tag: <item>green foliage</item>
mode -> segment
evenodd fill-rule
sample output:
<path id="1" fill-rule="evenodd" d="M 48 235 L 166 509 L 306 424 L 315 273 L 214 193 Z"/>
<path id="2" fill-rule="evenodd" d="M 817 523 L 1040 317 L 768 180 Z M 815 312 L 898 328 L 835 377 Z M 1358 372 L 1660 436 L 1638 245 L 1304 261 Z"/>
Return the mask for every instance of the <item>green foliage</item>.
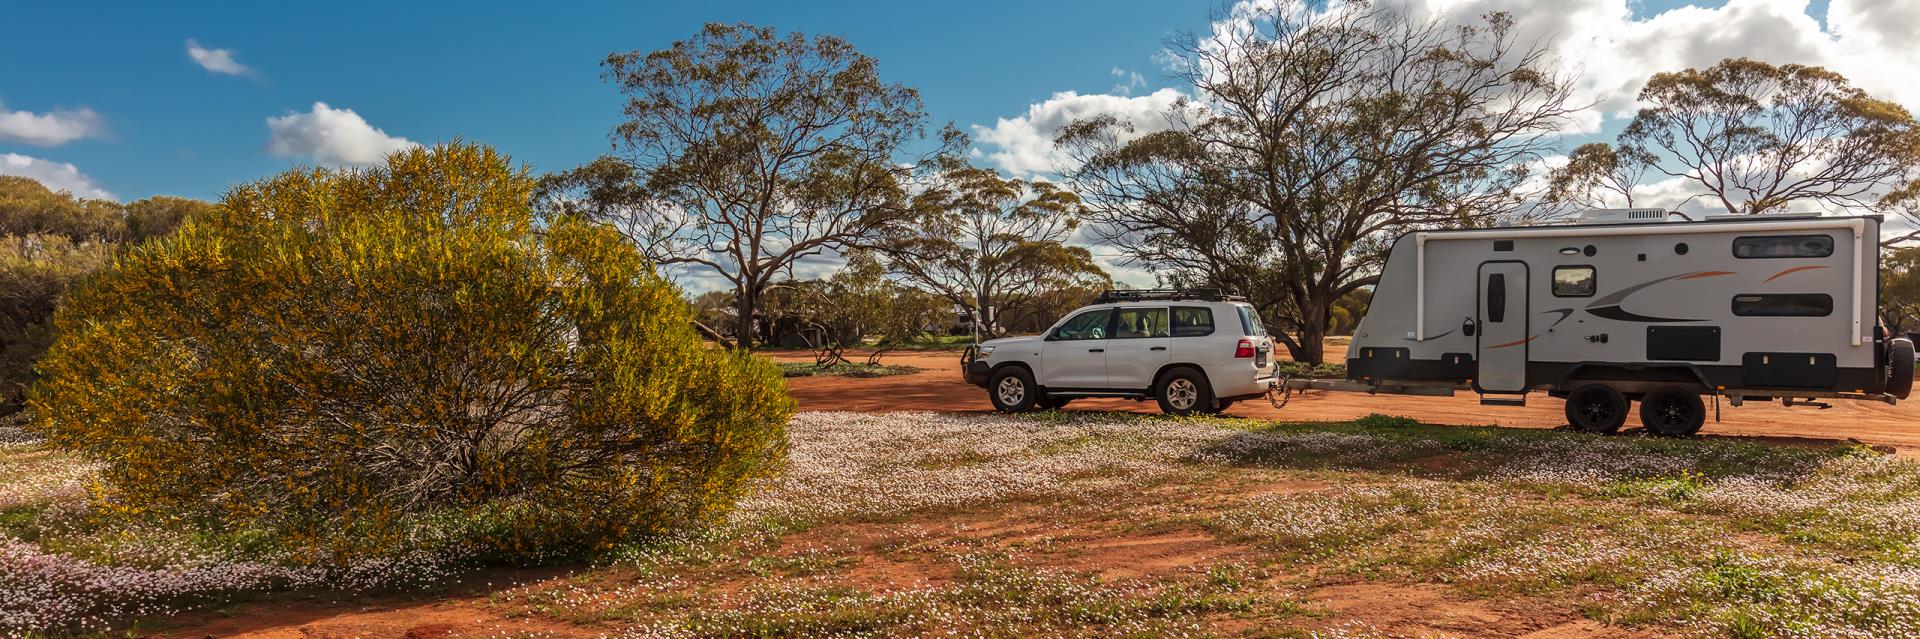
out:
<path id="1" fill-rule="evenodd" d="M 1245 33 L 1221 42 L 1189 35 L 1172 46 L 1195 98 L 1167 106 L 1164 131 L 1146 132 L 1109 114 L 1062 127 L 1058 146 L 1077 162 L 1066 173 L 1074 190 L 1087 201 L 1092 227 L 1131 261 L 1151 268 L 1166 285 L 1219 287 L 1247 297 L 1296 360 L 1318 363 L 1324 357 L 1323 338 L 1340 298 L 1374 281 L 1393 239 L 1412 230 L 1485 225 L 1524 206 L 1531 161 L 1554 150 L 1551 133 L 1562 129 L 1579 107 L 1572 99 L 1574 81 L 1557 69 L 1544 45 L 1521 38 L 1511 15 L 1500 11 L 1456 23 L 1445 17 L 1412 15 L 1383 2 L 1281 3 L 1245 11 Z"/>
<path id="2" fill-rule="evenodd" d="M 213 207 L 210 203 L 192 199 L 169 196 L 157 196 L 132 202 L 125 207 L 125 223 L 128 241 L 136 242 L 168 234 L 189 217 L 208 214 Z"/>
<path id="3" fill-rule="evenodd" d="M 1422 424 L 1416 419 L 1400 416 L 1396 416 L 1377 413 L 1371 413 L 1353 421 L 1355 425 L 1363 429 L 1401 429 L 1418 427 Z"/>
<path id="4" fill-rule="evenodd" d="M 1903 336 L 1907 332 L 1920 330 L 1920 247 L 1899 247 L 1886 250 L 1883 254 L 1880 266 L 1879 308 L 1882 322 L 1894 336 Z"/>
<path id="5" fill-rule="evenodd" d="M 784 377 L 840 376 L 858 378 L 875 378 L 914 373 L 924 370 L 916 367 L 844 362 L 827 365 L 802 362 L 787 362 L 779 364 Z"/>
<path id="6" fill-rule="evenodd" d="M 55 307 L 64 292 L 108 261 L 121 241 L 135 241 L 167 233 L 184 217 L 212 207 L 208 203 L 183 198 L 155 197 L 124 206 L 112 201 L 81 199 L 65 192 L 54 192 L 29 177 L 0 176 L 0 414 L 8 414 L 20 408 L 25 390 L 32 382 L 33 366 L 52 341 L 51 322 Z"/>
<path id="7" fill-rule="evenodd" d="M 613 224 L 660 264 L 709 269 L 733 285 L 735 336 L 743 347 L 752 347 L 761 296 L 802 258 L 862 245 L 884 228 L 907 219 L 911 200 L 904 183 L 919 163 L 900 156 L 924 134 L 924 114 L 917 91 L 881 80 L 876 62 L 836 36 L 812 37 L 750 25 L 707 24 L 699 33 L 660 51 L 613 53 L 604 62 L 604 76 L 623 93 L 625 119 L 612 131 L 618 154 L 544 180 L 541 199 L 557 208 Z"/>
<path id="8" fill-rule="evenodd" d="M 65 192 L 54 192 L 30 178 L 0 175 L 0 235 L 59 235 L 76 240 L 118 240 L 125 236 L 124 214 L 119 204 L 110 201 L 84 199 Z"/>
<path id="9" fill-rule="evenodd" d="M 1019 318 L 1034 311 L 1046 291 L 1077 288 L 1105 288 L 1111 280 L 1085 247 L 1065 245 L 1077 227 L 1083 208 L 1077 195 L 1046 182 L 1002 178 L 995 172 L 950 160 L 954 165 L 941 174 L 938 186 L 920 194 L 915 203 L 920 216 L 913 224 L 902 226 L 881 245 L 894 259 L 890 267 L 908 281 L 967 311 L 973 322 L 973 333 L 983 338 L 1000 336 L 1008 330 L 1004 318 Z"/>
<path id="10" fill-rule="evenodd" d="M 1744 58 L 1729 58 L 1710 67 L 1654 74 L 1643 88 L 1638 101 L 1645 105 L 1621 134 L 1616 145 L 1592 144 L 1579 148 L 1552 181 L 1557 194 L 1606 193 L 1612 201 L 1631 204 L 1631 189 L 1648 170 L 1685 179 L 1702 197 L 1732 213 L 1784 212 L 1794 201 L 1809 200 L 1837 208 L 1920 214 L 1920 123 L 1901 105 L 1871 96 L 1838 73 L 1816 66 L 1793 64 L 1776 65 Z"/>
<path id="11" fill-rule="evenodd" d="M 1275 361 L 1275 370 L 1277 375 L 1296 378 L 1327 379 L 1344 379 L 1346 375 L 1346 368 L 1344 364 L 1334 363 L 1311 364 L 1289 360 Z"/>
<path id="12" fill-rule="evenodd" d="M 770 292 L 766 300 L 765 316 L 771 320 L 770 326 L 800 331 L 817 355 L 816 364 L 829 367 L 844 361 L 842 352 L 872 339 L 876 348 L 866 364 L 877 365 L 884 352 L 912 343 L 931 328 L 941 326 L 948 313 L 946 305 L 931 295 L 888 279 L 885 270 L 869 253 L 855 253 L 848 256 L 848 264 L 829 279 L 784 282 Z"/>
<path id="13" fill-rule="evenodd" d="M 218 207 L 192 217 L 172 235 L 134 247 L 74 292 L 55 317 L 56 339 L 29 400 L 39 418 L 32 429 L 105 465 L 97 505 L 109 513 L 183 516 L 203 523 L 264 531 L 298 548 L 344 557 L 391 552 L 415 543 L 474 541 L 507 556 L 600 548 L 621 538 L 713 518 L 783 457 L 785 424 L 793 409 L 773 365 L 705 346 L 690 329 L 690 308 L 633 247 L 611 229 L 566 216 L 538 223 L 530 207 L 531 179 L 489 148 L 457 144 L 397 153 L 383 167 L 362 171 L 299 170 L 231 190 Z M 424 529 L 447 531 L 441 540 L 409 536 Z"/>
<path id="14" fill-rule="evenodd" d="M 9 414 L 23 405 L 25 390 L 32 384 L 34 364 L 52 342 L 51 320 L 59 299 L 70 288 L 106 263 L 112 254 L 112 245 L 96 241 L 76 243 L 64 235 L 0 236 L 0 414 Z"/>

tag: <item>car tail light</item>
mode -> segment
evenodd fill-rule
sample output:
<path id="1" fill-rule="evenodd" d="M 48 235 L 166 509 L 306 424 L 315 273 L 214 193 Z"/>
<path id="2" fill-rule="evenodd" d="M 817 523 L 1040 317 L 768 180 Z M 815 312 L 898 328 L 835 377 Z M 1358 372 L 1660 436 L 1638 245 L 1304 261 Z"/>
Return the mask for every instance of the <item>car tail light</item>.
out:
<path id="1" fill-rule="evenodd" d="M 1249 339 L 1240 339 L 1236 347 L 1234 358 L 1251 358 L 1255 356 L 1255 347 L 1253 341 Z"/>

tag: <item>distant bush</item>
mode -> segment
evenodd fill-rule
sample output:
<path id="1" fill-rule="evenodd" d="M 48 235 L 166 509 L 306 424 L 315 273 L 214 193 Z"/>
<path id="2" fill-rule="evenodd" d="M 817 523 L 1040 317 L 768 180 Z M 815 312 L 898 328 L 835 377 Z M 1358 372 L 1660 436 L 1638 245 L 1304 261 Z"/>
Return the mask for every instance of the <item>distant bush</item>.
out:
<path id="1" fill-rule="evenodd" d="M 113 253 L 114 245 L 97 242 L 75 242 L 62 235 L 36 235 L 0 236 L 0 416 L 11 414 L 23 405 L 25 391 L 32 384 L 34 364 L 52 342 L 51 320 L 60 297 L 69 289 L 108 262 Z"/>
<path id="2" fill-rule="evenodd" d="M 534 181 L 489 148 L 454 145 L 396 153 L 384 167 L 362 171 L 295 171 L 230 191 L 219 207 L 191 217 L 171 235 L 138 246 L 71 293 L 55 318 L 56 337 L 30 397 L 36 433 L 103 463 L 106 488 L 95 498 L 105 513 L 181 515 L 214 525 L 263 531 L 296 547 L 341 559 L 460 539 L 511 557 L 582 550 L 717 516 L 785 454 L 785 424 L 794 408 L 772 363 L 702 345 L 689 326 L 690 307 L 616 231 L 572 219 L 536 220 L 528 203 Z"/>

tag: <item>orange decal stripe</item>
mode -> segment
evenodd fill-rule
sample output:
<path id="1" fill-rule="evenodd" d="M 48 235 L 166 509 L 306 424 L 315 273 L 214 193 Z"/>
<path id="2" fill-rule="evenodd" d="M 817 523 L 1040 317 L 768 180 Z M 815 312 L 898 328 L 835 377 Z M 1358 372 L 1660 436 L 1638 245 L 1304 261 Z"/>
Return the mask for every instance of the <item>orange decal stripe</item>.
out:
<path id="1" fill-rule="evenodd" d="M 1539 335 L 1534 335 L 1521 340 L 1485 347 L 1488 349 L 1494 349 L 1511 347 L 1525 344 L 1536 339 Z"/>
<path id="2" fill-rule="evenodd" d="M 1827 266 L 1817 265 L 1811 265 L 1807 266 L 1800 266 L 1787 269 L 1780 272 L 1764 280 L 1763 283 L 1769 282 L 1789 274 L 1801 271 L 1828 268 Z"/>
<path id="3" fill-rule="evenodd" d="M 1686 280 L 1703 278 L 1734 274 L 1733 272 L 1719 271 L 1704 271 L 1692 273 L 1676 279 Z"/>

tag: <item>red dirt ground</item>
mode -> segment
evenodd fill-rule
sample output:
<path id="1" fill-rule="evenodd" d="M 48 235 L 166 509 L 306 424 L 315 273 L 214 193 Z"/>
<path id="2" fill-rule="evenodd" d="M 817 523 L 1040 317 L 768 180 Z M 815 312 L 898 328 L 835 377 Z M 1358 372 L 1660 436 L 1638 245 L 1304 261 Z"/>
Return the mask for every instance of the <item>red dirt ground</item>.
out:
<path id="1" fill-rule="evenodd" d="M 1718 423 L 1709 418 L 1703 436 L 1748 438 L 1786 444 L 1828 444 L 1853 440 L 1871 445 L 1892 447 L 1904 455 L 1920 455 L 1920 400 L 1894 406 L 1864 401 L 1830 400 L 1830 409 L 1753 402 L 1737 408 L 1722 404 Z M 820 376 L 791 379 L 789 388 L 803 410 L 843 410 L 869 412 L 914 411 L 992 411 L 985 391 L 966 383 L 959 372 L 959 351 L 889 352 L 882 363 L 923 368 L 919 373 L 877 378 Z M 1562 402 L 1540 393 L 1531 394 L 1525 407 L 1481 406 L 1475 394 L 1462 393 L 1449 398 L 1351 393 L 1315 392 L 1296 395 L 1284 409 L 1275 409 L 1263 401 L 1240 402 L 1227 411 L 1227 415 L 1291 421 L 1349 420 L 1372 413 L 1409 417 L 1431 424 L 1552 428 L 1565 425 Z M 1157 413 L 1156 404 L 1122 399 L 1085 399 L 1072 403 L 1068 409 Z M 809 352 L 771 352 L 770 356 L 781 361 L 811 361 Z M 1344 358 L 1345 346 L 1328 344 L 1328 359 Z M 1638 428 L 1638 416 L 1629 418 L 1627 428 Z"/>
<path id="2" fill-rule="evenodd" d="M 181 616 L 163 634 L 182 637 L 312 638 L 319 637 L 389 637 L 413 639 L 489 636 L 591 637 L 595 629 L 508 615 L 487 605 L 487 592 L 517 582 L 558 578 L 551 575 L 498 573 L 469 580 L 469 585 L 419 597 L 338 603 L 305 599 L 280 599 Z M 1608 626 L 1580 618 L 1576 611 L 1541 607 L 1521 601 L 1470 599 L 1436 586 L 1336 580 L 1301 593 L 1337 619 L 1363 620 L 1380 628 L 1412 636 L 1599 637 L 1649 637 L 1658 633 Z M 1109 577 L 1126 578 L 1237 551 L 1195 530 L 1122 533 L 1069 526 L 1051 518 L 1014 509 L 919 518 L 896 525 L 842 525 L 794 536 L 788 544 L 805 544 L 816 537 L 878 546 L 897 542 L 902 530 L 942 528 L 1016 540 L 1042 526 L 1046 535 L 1074 537 L 1083 550 L 1064 560 L 1069 567 L 1099 571 Z M 888 353 L 883 362 L 924 368 L 922 372 L 881 378 L 822 376 L 791 379 L 789 388 L 803 410 L 987 412 L 993 410 L 983 390 L 963 382 L 957 351 Z M 1831 409 L 1787 408 L 1772 403 L 1723 408 L 1721 421 L 1709 423 L 1703 434 L 1809 446 L 1854 440 L 1920 456 L 1920 407 L 1837 401 Z M 1471 393 L 1445 398 L 1313 392 L 1278 410 L 1261 401 L 1239 403 L 1227 412 L 1232 416 L 1301 421 L 1344 420 L 1375 413 L 1412 417 L 1426 423 L 1551 428 L 1563 425 L 1561 402 L 1535 393 L 1525 407 L 1482 407 Z M 864 564 L 850 579 L 872 585 L 903 581 L 940 580 L 940 567 L 877 560 Z M 1072 410 L 1156 412 L 1154 403 L 1108 399 L 1075 401 Z M 1238 492 L 1314 490 L 1315 485 L 1240 488 Z M 772 359 L 808 362 L 810 353 L 773 351 Z M 1345 347 L 1332 345 L 1328 357 L 1343 357 Z"/>

